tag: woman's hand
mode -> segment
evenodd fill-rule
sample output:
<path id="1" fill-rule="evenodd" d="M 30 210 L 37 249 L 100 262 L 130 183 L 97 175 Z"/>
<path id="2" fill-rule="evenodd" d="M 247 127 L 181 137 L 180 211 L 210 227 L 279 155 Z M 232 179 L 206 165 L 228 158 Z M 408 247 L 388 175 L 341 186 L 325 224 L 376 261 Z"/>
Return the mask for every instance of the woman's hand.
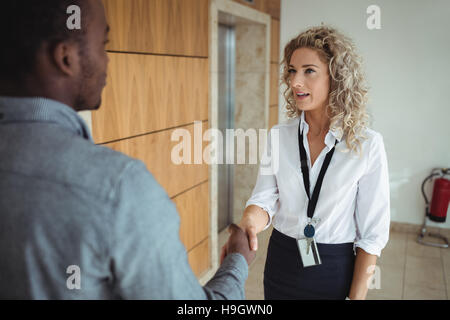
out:
<path id="1" fill-rule="evenodd" d="M 252 251 L 256 251 L 258 247 L 257 231 L 257 227 L 256 222 L 252 220 L 252 216 L 251 215 L 247 215 L 246 217 L 245 215 L 239 224 L 239 227 L 246 232 L 247 235 L 249 240 L 250 248 Z"/>

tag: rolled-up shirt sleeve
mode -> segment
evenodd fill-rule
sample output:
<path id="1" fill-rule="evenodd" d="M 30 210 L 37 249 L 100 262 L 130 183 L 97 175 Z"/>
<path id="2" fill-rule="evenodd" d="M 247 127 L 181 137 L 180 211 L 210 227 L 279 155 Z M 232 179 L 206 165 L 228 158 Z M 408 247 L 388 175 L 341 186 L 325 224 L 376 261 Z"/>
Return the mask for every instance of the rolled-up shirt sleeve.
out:
<path id="1" fill-rule="evenodd" d="M 388 165 L 383 139 L 381 135 L 377 133 L 371 143 L 369 151 L 368 164 L 366 172 L 360 179 L 358 183 L 358 189 L 356 201 L 355 220 L 357 232 L 357 238 L 355 242 L 355 247 L 359 247 L 368 253 L 380 257 L 382 250 L 387 243 L 389 237 L 390 215 L 390 195 Z"/>
<path id="2" fill-rule="evenodd" d="M 276 177 L 276 174 L 279 168 L 279 144 L 279 136 L 277 128 L 273 128 L 268 134 L 267 141 L 263 155 L 261 159 L 256 183 L 251 196 L 246 203 L 246 207 L 251 205 L 255 205 L 261 208 L 267 212 L 269 216 L 269 221 L 263 230 L 267 229 L 270 225 L 274 216 L 278 209 L 278 205 L 279 195 Z"/>

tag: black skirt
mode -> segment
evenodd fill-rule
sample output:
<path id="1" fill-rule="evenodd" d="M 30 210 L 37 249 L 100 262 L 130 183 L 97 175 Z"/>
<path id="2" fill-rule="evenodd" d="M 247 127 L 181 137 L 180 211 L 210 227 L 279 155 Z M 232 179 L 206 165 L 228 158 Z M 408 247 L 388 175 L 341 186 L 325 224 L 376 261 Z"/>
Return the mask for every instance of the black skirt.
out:
<path id="1" fill-rule="evenodd" d="M 317 266 L 303 267 L 299 251 L 297 245 L 296 239 L 285 235 L 274 228 L 269 243 L 264 273 L 264 291 L 265 299 L 270 300 L 283 299 L 281 300 L 304 299 L 345 299 L 349 293 L 352 280 L 355 258 L 353 250 L 353 243 L 331 244 L 317 244 L 322 264 Z"/>

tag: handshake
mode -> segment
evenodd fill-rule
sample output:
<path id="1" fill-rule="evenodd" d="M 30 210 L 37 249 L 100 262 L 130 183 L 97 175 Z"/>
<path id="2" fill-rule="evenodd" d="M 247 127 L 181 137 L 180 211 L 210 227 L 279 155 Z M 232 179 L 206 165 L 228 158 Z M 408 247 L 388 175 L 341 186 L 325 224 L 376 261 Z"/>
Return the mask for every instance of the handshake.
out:
<path id="1" fill-rule="evenodd" d="M 246 260 L 249 266 L 256 256 L 255 250 L 251 250 L 254 249 L 250 247 L 251 238 L 248 233 L 247 233 L 237 225 L 233 223 L 228 227 L 228 231 L 230 234 L 229 238 L 226 244 L 222 248 L 220 259 L 220 263 L 221 265 L 226 256 L 232 253 L 239 253 L 243 255 Z"/>
<path id="2" fill-rule="evenodd" d="M 228 229 L 230 236 L 227 243 L 222 248 L 220 260 L 221 265 L 226 255 L 233 253 L 239 253 L 243 255 L 247 261 L 249 266 L 255 257 L 258 244 L 257 237 L 257 233 L 263 230 L 267 225 L 270 220 L 267 212 L 258 206 L 254 205 L 250 205 L 245 210 L 241 221 L 238 226 L 235 224 L 231 224 Z"/>

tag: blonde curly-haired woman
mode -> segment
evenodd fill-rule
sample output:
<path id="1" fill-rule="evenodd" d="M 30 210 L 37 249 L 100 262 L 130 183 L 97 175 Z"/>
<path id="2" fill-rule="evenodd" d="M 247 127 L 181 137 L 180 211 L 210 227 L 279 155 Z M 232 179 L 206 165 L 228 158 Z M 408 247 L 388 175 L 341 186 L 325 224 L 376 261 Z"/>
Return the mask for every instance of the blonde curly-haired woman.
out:
<path id="1" fill-rule="evenodd" d="M 274 229 L 270 239 L 264 273 L 264 289 L 265 299 L 365 299 L 375 268 L 376 260 L 387 243 L 389 235 L 390 213 L 389 181 L 386 155 L 382 136 L 377 132 L 368 128 L 368 117 L 365 109 L 367 93 L 360 59 L 351 40 L 330 26 L 312 27 L 291 40 L 284 49 L 283 80 L 287 87 L 284 94 L 287 102 L 287 114 L 290 119 L 285 123 L 274 126 L 271 131 L 278 130 L 279 141 L 271 141 L 272 135 L 268 139 L 267 152 L 279 162 L 277 169 L 270 174 L 260 171 L 251 198 L 247 201 L 240 227 L 247 232 L 252 250 L 257 250 L 257 233 L 268 228 L 272 222 Z M 279 155 L 274 152 L 274 143 L 278 143 Z"/>

